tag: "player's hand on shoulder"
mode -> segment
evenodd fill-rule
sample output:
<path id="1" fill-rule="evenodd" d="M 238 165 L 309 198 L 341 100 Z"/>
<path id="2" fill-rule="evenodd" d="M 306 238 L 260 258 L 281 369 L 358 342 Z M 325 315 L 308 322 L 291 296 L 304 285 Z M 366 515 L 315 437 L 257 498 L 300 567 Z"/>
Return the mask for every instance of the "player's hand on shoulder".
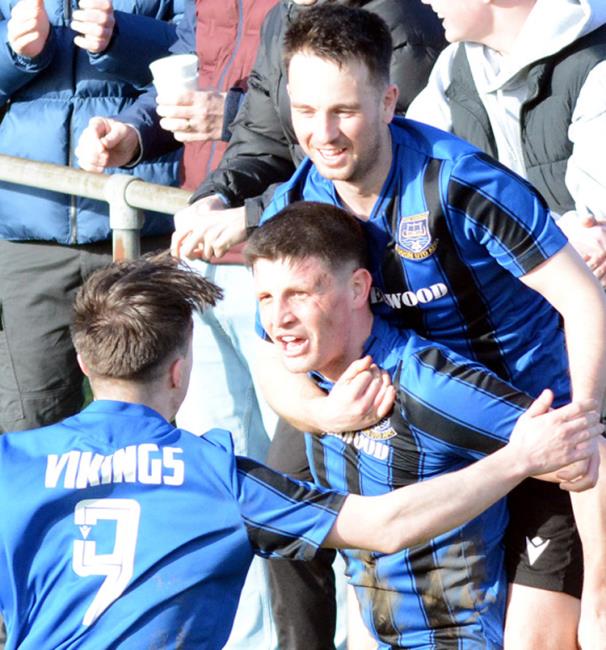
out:
<path id="1" fill-rule="evenodd" d="M 395 391 L 388 373 L 376 366 L 369 355 L 353 362 L 346 370 L 335 384 L 328 396 L 319 400 L 318 409 L 316 417 L 323 430 L 336 432 L 355 431 L 370 427 L 386 417 L 392 410 L 396 395 Z"/>
<path id="2" fill-rule="evenodd" d="M 184 209 L 176 213 L 174 218 L 175 230 L 172 239 L 171 248 L 173 255 L 182 258 L 194 259 L 198 258 L 206 260 L 222 257 L 228 250 L 246 239 L 245 211 L 244 207 L 232 208 L 227 208 L 221 198 L 215 194 L 201 199 Z"/>
<path id="3" fill-rule="evenodd" d="M 511 437 L 510 444 L 516 452 L 517 461 L 524 464 L 527 475 L 536 476 L 556 471 L 578 462 L 584 463 L 571 473 L 576 476 L 562 475 L 564 489 L 586 489 L 595 484 L 594 478 L 590 477 L 587 485 L 581 472 L 587 468 L 587 460 L 591 466 L 597 451 L 597 439 L 604 431 L 604 427 L 600 422 L 600 417 L 595 400 L 580 400 L 552 410 L 553 393 L 547 389 L 534 401 L 525 414 L 519 418 Z M 582 482 L 575 486 L 578 480 Z"/>

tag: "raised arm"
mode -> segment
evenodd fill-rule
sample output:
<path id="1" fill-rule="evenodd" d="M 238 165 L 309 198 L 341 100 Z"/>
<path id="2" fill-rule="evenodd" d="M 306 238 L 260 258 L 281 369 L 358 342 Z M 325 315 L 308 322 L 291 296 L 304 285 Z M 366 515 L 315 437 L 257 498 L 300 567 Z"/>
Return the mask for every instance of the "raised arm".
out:
<path id="1" fill-rule="evenodd" d="M 0 22 L 0 100 L 0 106 L 4 105 L 16 91 L 28 83 L 51 64 L 55 51 L 55 41 L 49 19 L 42 0 L 22 0 L 12 7 L 11 16 L 2 16 Z"/>
<path id="2" fill-rule="evenodd" d="M 169 49 L 177 39 L 177 29 L 173 21 L 173 2 L 158 2 L 158 10 L 154 16 L 131 13 L 117 10 L 113 12 L 114 22 L 112 36 L 102 50 L 90 49 L 90 63 L 100 71 L 113 74 L 136 87 L 143 88 L 151 82 L 152 77 L 148 66 L 153 60 L 169 55 Z M 82 8 L 73 15 L 77 26 L 83 18 L 93 19 L 99 10 L 87 7 L 91 6 L 111 4 L 110 0 L 82 0 Z"/>

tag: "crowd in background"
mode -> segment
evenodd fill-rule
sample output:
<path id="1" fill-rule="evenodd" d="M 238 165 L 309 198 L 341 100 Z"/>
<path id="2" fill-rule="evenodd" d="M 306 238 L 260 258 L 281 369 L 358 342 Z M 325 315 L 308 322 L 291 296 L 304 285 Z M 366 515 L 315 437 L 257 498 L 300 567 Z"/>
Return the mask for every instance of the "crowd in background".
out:
<path id="1" fill-rule="evenodd" d="M 115 1 L 0 0 L 2 43 L 0 49 L 0 153 L 100 172 L 132 174 L 151 182 L 192 190 L 191 205 L 174 216 L 147 213 L 142 233 L 142 251 L 170 248 L 225 293 L 222 302 L 194 316 L 193 365 L 189 390 L 175 420 L 178 426 L 199 435 L 216 426 L 231 431 L 236 451 L 298 478 L 313 481 L 300 430 L 332 430 L 330 419 L 318 417 L 318 424 L 291 414 L 275 396 L 265 360 L 259 365 L 255 289 L 241 249 L 245 239 L 282 198 L 280 185 L 304 169 L 309 151 L 291 117 L 287 69 L 282 50 L 286 29 L 313 5 L 342 4 L 373 12 L 386 22 L 392 41 L 390 80 L 398 89 L 393 113 L 453 133 L 491 156 L 495 168 L 512 170 L 539 191 L 555 222 L 600 283 L 606 286 L 606 169 L 601 159 L 606 137 L 606 8 L 597 0 L 523 0 L 507 3 L 472 0 L 278 0 L 203 0 Z M 111 263 L 111 235 L 105 203 L 0 182 L 0 434 L 51 425 L 78 412 L 83 405 L 82 375 L 70 337 L 71 306 L 77 290 L 92 272 Z M 322 550 L 311 563 L 253 560 L 227 649 L 344 649 L 346 642 L 344 570 L 331 550 Z M 157 93 L 148 64 L 164 56 L 194 52 L 198 57 L 198 89 Z M 606 353 L 602 321 L 596 316 L 593 329 L 577 330 L 573 336 L 588 339 L 597 361 Z M 557 295 L 557 287 L 528 283 L 565 315 L 578 304 Z M 377 647 L 363 632 L 354 633 L 350 620 L 350 650 Z M 372 411 L 352 424 L 375 425 L 381 409 Z M 596 594 L 606 591 L 599 577 L 602 557 L 595 557 Z M 566 330 L 569 355 L 580 350 Z M 534 387 L 506 378 L 536 398 Z M 606 631 L 588 615 L 588 629 Z M 597 595 L 594 610 L 606 612 Z M 425 301 L 412 291 L 407 300 Z M 566 276 L 569 266 L 553 270 Z M 420 333 L 432 332 L 426 321 Z M 361 141 L 371 150 L 377 143 Z"/>

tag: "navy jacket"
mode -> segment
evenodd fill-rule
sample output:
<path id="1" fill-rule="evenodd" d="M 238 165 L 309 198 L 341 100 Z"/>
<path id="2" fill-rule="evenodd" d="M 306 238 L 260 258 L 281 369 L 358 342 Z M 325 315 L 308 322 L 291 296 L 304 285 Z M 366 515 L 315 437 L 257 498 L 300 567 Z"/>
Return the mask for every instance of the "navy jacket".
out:
<path id="1" fill-rule="evenodd" d="M 6 111 L 0 126 L 0 153 L 61 165 L 76 166 L 74 151 L 80 135 L 92 116 L 114 114 L 131 104 L 151 78 L 148 65 L 151 61 L 165 55 L 176 37 L 175 26 L 169 22 L 175 15 L 174 0 L 113 0 L 116 24 L 113 37 L 106 51 L 96 56 L 73 45 L 74 32 L 69 28 L 72 13 L 77 7 L 77 0 L 46 0 L 45 5 L 52 31 L 41 54 L 34 58 L 19 57 L 9 47 L 7 35 L 7 24 L 14 0 L 0 0 L 0 106 Z M 107 239 L 110 235 L 107 203 L 0 182 L 0 238 L 11 240 L 45 240 L 68 244 L 81 244 Z M 172 153 L 170 157 L 151 161 L 129 171 L 151 182 L 176 185 L 178 180 L 178 156 Z M 158 234 L 172 230 L 172 220 L 164 215 L 149 215 L 143 234 Z"/>

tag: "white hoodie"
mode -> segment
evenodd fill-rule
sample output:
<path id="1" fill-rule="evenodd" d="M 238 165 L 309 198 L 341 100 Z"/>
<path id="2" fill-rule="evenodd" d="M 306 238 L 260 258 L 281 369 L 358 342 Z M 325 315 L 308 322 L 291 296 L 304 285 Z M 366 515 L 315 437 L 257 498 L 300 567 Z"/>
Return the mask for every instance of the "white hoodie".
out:
<path id="1" fill-rule="evenodd" d="M 503 55 L 481 44 L 472 43 L 452 44 L 438 58 L 426 87 L 412 103 L 407 113 L 407 117 L 428 123 L 448 131 L 452 129 L 451 114 L 445 92 L 450 83 L 452 62 L 458 47 L 465 47 L 476 87 L 488 114 L 497 145 L 499 160 L 522 176 L 526 176 L 522 151 L 519 120 L 520 108 L 528 93 L 527 74 L 530 64 L 545 57 L 556 53 L 579 38 L 606 23 L 606 0 L 537 0 L 509 54 Z M 592 214 L 601 221 L 606 221 L 606 67 L 606 60 L 593 68 L 578 96 L 568 134 L 573 146 L 573 152 L 567 166 L 566 185 L 575 201 L 578 215 Z"/>

